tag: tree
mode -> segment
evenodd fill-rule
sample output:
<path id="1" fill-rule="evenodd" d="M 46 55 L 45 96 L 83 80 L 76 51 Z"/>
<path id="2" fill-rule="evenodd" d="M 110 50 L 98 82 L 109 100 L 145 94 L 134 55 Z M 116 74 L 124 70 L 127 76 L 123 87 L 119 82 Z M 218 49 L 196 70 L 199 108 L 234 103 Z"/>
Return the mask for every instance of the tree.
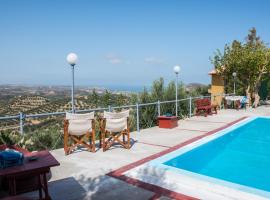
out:
<path id="1" fill-rule="evenodd" d="M 92 104 L 94 108 L 98 107 L 100 97 L 99 96 L 97 93 L 95 87 L 92 92 L 89 96 L 89 101 L 88 102 Z"/>
<path id="2" fill-rule="evenodd" d="M 261 83 L 259 91 L 259 96 L 260 94 L 261 99 L 266 100 L 267 100 L 270 93 L 270 77 L 266 77 Z"/>
<path id="3" fill-rule="evenodd" d="M 102 105 L 106 107 L 112 104 L 112 94 L 107 90 L 106 90 L 104 95 L 102 97 Z"/>
<path id="4" fill-rule="evenodd" d="M 270 70 L 270 50 L 264 42 L 257 35 L 256 29 L 252 28 L 249 32 L 248 36 L 246 38 L 246 42 L 242 43 L 238 41 L 233 41 L 231 45 L 227 44 L 226 43 L 223 54 L 220 50 L 216 52 L 212 61 L 216 68 L 224 77 L 226 84 L 232 82 L 232 73 L 236 72 L 240 83 L 244 88 L 247 97 L 254 100 L 253 105 L 257 107 L 260 98 L 259 93 L 259 89 L 261 82 L 265 75 L 269 74 Z"/>
<path id="5" fill-rule="evenodd" d="M 152 98 L 152 101 L 156 101 L 158 100 L 162 101 L 163 99 L 165 87 L 164 84 L 164 80 L 163 78 L 159 78 L 159 79 L 154 81 L 152 87 L 152 93 L 151 91 L 152 95 L 151 94 Z"/>

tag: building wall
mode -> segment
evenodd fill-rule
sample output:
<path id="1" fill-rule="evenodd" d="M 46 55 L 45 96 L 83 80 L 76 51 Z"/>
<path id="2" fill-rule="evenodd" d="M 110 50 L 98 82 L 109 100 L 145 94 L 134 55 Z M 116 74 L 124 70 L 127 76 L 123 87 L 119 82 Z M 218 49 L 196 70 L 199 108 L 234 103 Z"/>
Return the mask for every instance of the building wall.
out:
<path id="1" fill-rule="evenodd" d="M 211 95 L 211 100 L 212 104 L 219 105 L 220 107 L 222 100 L 223 96 L 219 96 L 222 94 L 224 94 L 224 81 L 222 77 L 222 76 L 214 74 L 210 75 L 212 76 L 211 87 L 210 91 Z M 220 95 L 218 96 L 214 96 L 216 95 Z"/>

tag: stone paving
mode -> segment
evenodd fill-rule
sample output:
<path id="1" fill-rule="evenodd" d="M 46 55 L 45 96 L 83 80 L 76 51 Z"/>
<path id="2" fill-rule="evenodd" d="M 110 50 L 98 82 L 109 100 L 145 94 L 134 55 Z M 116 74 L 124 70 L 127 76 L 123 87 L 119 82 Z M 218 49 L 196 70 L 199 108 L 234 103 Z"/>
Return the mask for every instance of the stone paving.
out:
<path id="1" fill-rule="evenodd" d="M 222 110 L 216 115 L 206 117 L 200 116 L 178 121 L 179 127 L 172 129 L 161 129 L 157 127 L 142 130 L 139 133 L 135 132 L 131 133 L 133 144 L 132 148 L 128 150 L 116 146 L 105 152 L 98 150 L 94 153 L 83 151 L 79 151 L 65 157 L 63 148 L 51 152 L 61 164 L 59 167 L 52 168 L 52 175 L 49 184 L 49 191 L 53 200 L 71 200 L 106 199 L 127 200 L 138 199 L 142 200 L 147 199 L 155 199 L 156 194 L 152 192 L 129 184 L 106 175 L 109 172 L 117 169 L 121 167 L 162 151 L 195 137 L 206 133 L 210 131 L 221 127 L 244 116 L 263 115 L 270 115 L 270 107 L 262 106 L 256 109 L 238 110 Z M 26 195 L 35 196 L 39 195 L 37 192 Z M 156 199 L 169 199 L 163 196 Z"/>

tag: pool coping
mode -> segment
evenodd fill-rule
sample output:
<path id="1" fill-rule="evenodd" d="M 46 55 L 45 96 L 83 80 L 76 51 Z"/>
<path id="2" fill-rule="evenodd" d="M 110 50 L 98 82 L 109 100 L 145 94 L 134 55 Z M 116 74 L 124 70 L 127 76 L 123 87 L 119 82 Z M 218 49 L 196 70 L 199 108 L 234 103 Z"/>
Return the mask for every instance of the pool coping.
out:
<path id="1" fill-rule="evenodd" d="M 163 188 L 159 186 L 144 182 L 137 179 L 126 176 L 126 175 L 123 174 L 128 171 L 145 163 L 155 159 L 169 153 L 194 142 L 210 135 L 212 135 L 237 123 L 247 118 L 249 116 L 245 116 L 238 119 L 218 128 L 208 132 L 204 134 L 193 138 L 174 146 L 170 148 L 137 161 L 122 167 L 118 169 L 108 173 L 107 175 L 111 177 L 116 178 L 134 186 L 136 186 L 152 192 L 154 193 L 154 196 L 149 199 L 156 199 L 162 196 L 166 196 L 170 198 L 176 199 L 187 200 L 193 200 L 198 199 L 193 197 Z"/>

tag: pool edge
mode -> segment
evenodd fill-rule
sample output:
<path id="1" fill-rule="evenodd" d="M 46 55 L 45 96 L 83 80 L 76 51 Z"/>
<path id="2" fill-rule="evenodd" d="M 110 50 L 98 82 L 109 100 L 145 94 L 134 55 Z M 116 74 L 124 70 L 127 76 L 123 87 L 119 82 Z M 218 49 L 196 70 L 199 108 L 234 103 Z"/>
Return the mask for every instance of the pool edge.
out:
<path id="1" fill-rule="evenodd" d="M 176 150 L 182 147 L 192 143 L 203 138 L 216 133 L 233 125 L 247 118 L 248 118 L 248 116 L 244 116 L 223 126 L 208 132 L 202 135 L 193 138 L 181 143 L 174 146 L 170 148 L 137 161 L 130 164 L 124 166 L 105 175 L 124 181 L 129 184 L 139 187 L 152 192 L 156 194 L 150 199 L 156 199 L 156 197 L 161 196 L 166 196 L 170 198 L 185 200 L 191 200 L 198 199 L 193 197 L 189 196 L 166 189 L 159 186 L 144 182 L 137 179 L 131 178 L 123 174 L 125 173 L 125 172 L 157 158 Z"/>

